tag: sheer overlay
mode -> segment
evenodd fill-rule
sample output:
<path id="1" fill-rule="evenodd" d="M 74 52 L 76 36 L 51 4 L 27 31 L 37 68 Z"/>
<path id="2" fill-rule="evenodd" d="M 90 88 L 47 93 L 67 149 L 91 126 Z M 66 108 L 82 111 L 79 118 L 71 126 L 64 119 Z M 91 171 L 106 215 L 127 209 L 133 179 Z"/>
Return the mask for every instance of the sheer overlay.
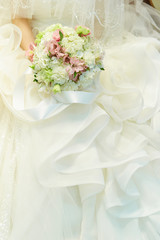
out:
<path id="1" fill-rule="evenodd" d="M 143 0 L 86 0 L 88 1 L 82 0 L 83 1 L 75 0 L 59 0 L 61 1 L 53 0 L 7 0 L 5 1 L 1 0 L 0 4 L 1 22 L 8 21 L 12 18 L 19 17 L 23 17 L 31 19 L 44 18 L 53 18 L 57 20 L 67 21 L 70 25 L 84 24 L 88 26 L 92 29 L 92 33 L 95 30 L 97 36 L 106 43 L 106 41 L 110 39 L 110 37 L 112 41 L 114 36 L 118 37 L 122 36 L 125 30 L 126 30 L 138 36 L 153 36 L 159 39 L 160 25 L 160 19 L 159 12 L 143 2 Z M 132 16 L 132 21 L 129 20 Z"/>

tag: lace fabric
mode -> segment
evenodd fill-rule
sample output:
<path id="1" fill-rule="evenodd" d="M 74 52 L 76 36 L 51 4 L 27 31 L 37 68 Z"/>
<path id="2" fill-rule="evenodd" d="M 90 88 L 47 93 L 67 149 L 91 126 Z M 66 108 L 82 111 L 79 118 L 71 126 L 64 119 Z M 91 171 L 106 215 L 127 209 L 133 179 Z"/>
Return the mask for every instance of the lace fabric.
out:
<path id="1" fill-rule="evenodd" d="M 62 0 L 58 1 L 52 0 L 8 0 L 5 1 L 1 0 L 0 5 L 1 15 L 3 19 L 9 19 L 17 17 L 34 18 L 40 18 L 38 17 L 44 18 L 53 17 L 59 19 L 66 18 L 67 20 L 69 19 L 71 24 L 84 24 L 89 26 L 94 29 L 96 24 L 97 28 L 95 29 L 100 29 L 98 35 L 104 35 L 105 30 L 107 29 L 107 36 L 113 36 L 118 31 L 119 33 L 123 23 L 123 11 L 124 7 L 123 0 L 87 0 L 89 1 L 81 0 Z"/>
<path id="2" fill-rule="evenodd" d="M 32 18 L 33 12 L 33 1 L 31 0 L 5 0 L 7 1 L 0 0 L 0 6 L 1 20 L 1 24 L 6 22 L 7 20 L 11 20 L 12 18 L 19 17 Z"/>
<path id="3" fill-rule="evenodd" d="M 7 1 L 0 0 L 0 20 L 1 24 L 16 17 L 21 17 L 38 20 L 52 18 L 57 21 L 61 21 L 68 25 L 74 26 L 78 24 L 86 25 L 91 28 L 96 37 L 106 43 L 110 40 L 117 39 L 119 40 L 126 32 L 130 32 L 136 35 L 147 36 L 153 36 L 159 38 L 160 26 L 160 17 L 159 12 L 143 2 L 143 0 L 84 0 L 15 0 L 5 0 Z"/>
<path id="4" fill-rule="evenodd" d="M 16 154 L 17 154 L 19 150 L 15 145 L 15 134 L 17 130 L 17 127 L 12 125 L 10 122 L 14 120 L 9 112 L 5 112 L 5 114 L 1 117 L 0 122 L 1 125 L 0 130 L 0 160 L 1 158 L 0 164 L 0 168 L 4 168 L 4 171 L 1 171 L 0 178 L 0 189 L 1 193 L 0 200 L 0 239 L 7 240 L 8 238 L 9 233 L 11 225 L 11 216 L 13 196 L 13 192 L 15 181 L 16 158 Z M 0 104 L 0 110 L 4 112 L 4 106 L 1 101 Z"/>

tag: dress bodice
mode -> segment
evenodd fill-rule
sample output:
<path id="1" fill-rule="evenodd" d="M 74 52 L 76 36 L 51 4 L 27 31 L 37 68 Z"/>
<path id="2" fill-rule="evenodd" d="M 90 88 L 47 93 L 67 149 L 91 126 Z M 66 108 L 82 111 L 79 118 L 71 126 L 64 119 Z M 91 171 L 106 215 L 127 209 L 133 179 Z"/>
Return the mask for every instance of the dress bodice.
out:
<path id="1" fill-rule="evenodd" d="M 0 24 L 4 24 L 4 22 L 9 21 L 13 18 L 18 17 L 28 18 L 33 20 L 33 24 L 43 21 L 43 22 L 56 23 L 58 22 L 67 25 L 71 26 L 80 25 L 85 25 L 90 28 L 93 34 L 95 29 L 102 33 L 98 35 L 103 35 L 107 34 L 110 35 L 110 29 L 112 29 L 117 33 L 121 29 L 120 27 L 122 20 L 123 15 L 121 13 L 122 9 L 121 7 L 124 0 L 62 0 L 10 0 L 2 1 L 0 0 Z M 114 11 L 110 10 L 110 5 L 112 9 L 114 4 Z M 117 29 L 114 27 L 117 26 Z M 112 23 L 109 22 L 112 21 Z"/>
<path id="2" fill-rule="evenodd" d="M 160 20 L 159 14 L 151 7 L 146 5 L 143 0 L 133 0 L 135 1 L 127 0 L 4 0 L 0 0 L 0 25 L 11 21 L 12 18 L 19 17 L 28 18 L 33 20 L 33 25 L 39 27 L 41 20 L 45 26 L 46 25 L 54 23 L 61 23 L 65 25 L 73 26 L 78 25 L 85 25 L 91 29 L 92 33 L 96 32 L 95 35 L 105 43 L 109 41 L 111 42 L 114 37 L 118 38 L 118 40 L 128 32 L 132 33 L 138 36 L 150 36 L 155 37 L 159 39 L 159 33 L 160 29 L 159 18 Z"/>

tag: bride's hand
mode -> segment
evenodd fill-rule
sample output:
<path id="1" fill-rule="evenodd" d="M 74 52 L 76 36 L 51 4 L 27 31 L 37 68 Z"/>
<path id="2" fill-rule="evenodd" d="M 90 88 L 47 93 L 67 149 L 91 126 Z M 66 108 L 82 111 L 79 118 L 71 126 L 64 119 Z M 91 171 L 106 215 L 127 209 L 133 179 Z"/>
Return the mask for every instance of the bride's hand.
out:
<path id="1" fill-rule="evenodd" d="M 26 51 L 26 49 L 27 51 L 31 43 L 33 43 L 35 39 L 34 38 L 30 24 L 28 20 L 27 19 L 19 18 L 15 18 L 17 19 L 13 19 L 12 22 L 14 24 L 17 26 L 21 29 L 22 35 L 21 48 Z"/>

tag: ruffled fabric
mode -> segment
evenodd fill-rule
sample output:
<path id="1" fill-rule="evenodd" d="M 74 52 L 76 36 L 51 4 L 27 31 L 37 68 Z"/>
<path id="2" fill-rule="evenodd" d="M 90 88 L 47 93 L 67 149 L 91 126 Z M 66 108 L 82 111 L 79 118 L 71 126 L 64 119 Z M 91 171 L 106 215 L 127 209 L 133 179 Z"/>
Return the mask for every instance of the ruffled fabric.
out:
<path id="1" fill-rule="evenodd" d="M 154 37 L 158 39 L 160 39 L 160 16 L 159 11 L 155 9 L 148 4 L 147 4 L 142 0 L 133 0 L 135 1 L 130 0 L 126 0 L 125 10 L 125 14 L 124 29 L 133 34 L 137 36 Z M 129 20 L 132 19 L 132 21 Z"/>
<path id="2" fill-rule="evenodd" d="M 101 211 L 105 209 L 108 216 L 105 218 L 106 228 L 106 235 L 108 231 L 112 239 L 119 239 L 120 235 L 124 239 L 159 239 L 159 219 L 160 208 L 159 199 L 160 193 L 159 189 L 160 179 L 158 172 L 160 168 L 160 137 L 159 130 L 160 94 L 160 83 L 159 79 L 160 75 L 159 54 L 160 43 L 156 39 L 150 38 L 136 38 L 129 39 L 120 47 L 114 47 L 106 49 L 105 68 L 108 70 L 101 75 L 101 81 L 104 88 L 104 92 L 99 98 L 97 102 L 108 113 L 112 120 L 110 122 L 110 128 L 107 127 L 98 137 L 99 147 L 101 153 L 106 153 L 101 155 L 101 161 L 103 161 L 103 165 L 107 170 L 107 179 L 105 187 L 104 202 L 104 206 Z M 154 215 L 157 222 L 153 221 Z"/>
<path id="3" fill-rule="evenodd" d="M 0 27 L 0 86 L 1 94 L 0 107 L 1 111 L 0 126 L 1 145 L 0 156 L 0 237 L 5 240 L 54 240 L 104 240 L 108 239 L 119 240 L 148 240 L 152 239 L 159 240 L 160 230 L 160 179 L 159 175 L 160 165 L 160 80 L 160 42 L 154 38 L 136 37 L 128 33 L 122 43 L 105 49 L 105 56 L 104 60 L 105 70 L 101 75 L 102 92 L 94 104 L 85 106 L 79 105 L 71 105 L 50 118 L 39 122 L 29 122 L 19 116 L 19 112 L 13 107 L 13 91 L 17 81 L 30 64 L 20 47 L 21 33 L 19 29 L 11 24 Z M 34 106 L 41 101 L 31 77 L 27 81 L 25 92 L 25 106 Z M 34 24 L 38 23 L 41 28 L 45 26 L 43 21 L 36 19 Z"/>
<path id="4" fill-rule="evenodd" d="M 103 175 L 101 170 L 96 170 L 90 173 L 77 169 L 78 163 L 85 165 L 86 159 L 89 159 L 92 154 L 95 161 L 100 157 L 95 147 L 95 140 L 102 130 L 108 124 L 109 118 L 105 111 L 95 104 L 91 105 L 73 104 L 64 110 L 56 114 L 51 118 L 34 123 L 30 122 L 20 116 L 19 112 L 13 107 L 13 94 L 15 85 L 22 73 L 28 68 L 29 62 L 24 56 L 24 52 L 19 48 L 21 36 L 19 29 L 11 24 L 9 24 L 0 28 L 2 38 L 0 43 L 3 47 L 0 56 L 1 60 L 5 58 L 0 68 L 0 80 L 2 103 L 4 115 L 7 119 L 6 124 L 9 124 L 13 130 L 16 128 L 15 134 L 10 133 L 13 138 L 13 144 L 17 150 L 11 148 L 5 143 L 5 151 L 9 152 L 8 157 L 2 155 L 2 183 L 5 182 L 4 187 L 10 183 L 11 187 L 6 189 L 6 193 L 1 192 L 3 197 L 10 195 L 10 200 L 3 214 L 8 214 L 6 219 L 1 220 L 0 225 L 6 226 L 7 230 L 3 227 L 0 232 L 4 239 L 29 239 L 46 239 L 50 240 L 54 237 L 59 240 L 84 238 L 87 233 L 86 224 L 81 229 L 81 225 L 83 218 L 83 208 L 89 208 L 81 202 L 100 191 L 99 187 L 103 182 Z M 25 92 L 25 105 L 32 107 L 42 99 L 35 94 L 35 85 L 29 78 Z M 4 170 L 10 167 L 10 157 L 15 150 L 14 159 L 15 167 L 11 169 L 10 175 Z M 71 174 L 65 174 L 65 167 L 63 172 L 63 167 L 64 163 L 71 170 Z M 98 187 L 92 187 L 88 186 L 93 182 Z M 64 159 L 70 154 L 74 156 L 68 159 Z M 89 211 L 93 212 L 94 204 Z M 3 128 L 8 128 L 4 123 Z M 4 200 L 1 200 L 0 207 Z M 10 69 L 9 75 L 7 69 Z M 5 168 L 3 166 L 5 161 Z"/>

